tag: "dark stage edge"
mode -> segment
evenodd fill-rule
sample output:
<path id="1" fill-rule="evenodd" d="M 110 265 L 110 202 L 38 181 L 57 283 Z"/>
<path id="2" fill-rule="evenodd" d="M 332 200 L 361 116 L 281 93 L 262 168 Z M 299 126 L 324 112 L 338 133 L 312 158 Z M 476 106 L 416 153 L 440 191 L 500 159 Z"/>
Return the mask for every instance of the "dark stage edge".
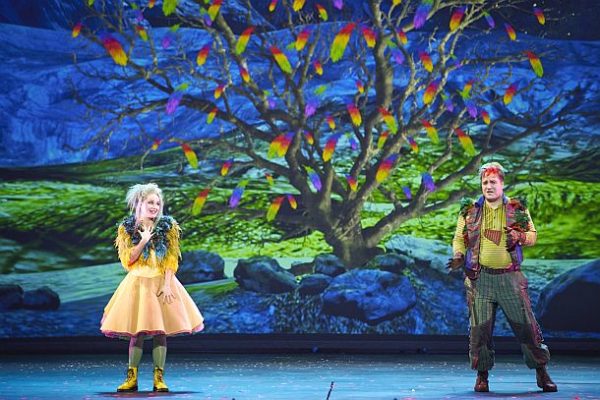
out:
<path id="1" fill-rule="evenodd" d="M 558 393 L 543 393 L 536 385 L 534 371 L 528 369 L 518 355 L 503 355 L 497 357 L 496 367 L 490 373 L 490 393 L 480 394 L 473 392 L 474 372 L 469 369 L 467 355 L 412 355 L 322 354 L 172 354 L 167 357 L 165 379 L 172 392 L 162 394 L 152 393 L 152 367 L 150 354 L 146 351 L 139 370 L 139 393 L 115 393 L 116 387 L 124 379 L 127 355 L 125 351 L 122 355 L 13 355 L 0 357 L 0 399 L 61 399 L 149 398 L 162 397 L 172 399 L 248 400 L 253 399 L 284 400 L 390 400 L 443 399 L 600 399 L 600 357 L 555 356 L 548 369 L 559 389 Z"/>
<path id="2" fill-rule="evenodd" d="M 322 352 L 326 353 L 409 354 L 465 354 L 468 349 L 468 336 L 392 335 L 287 334 L 200 334 L 168 338 L 169 353 L 309 353 Z M 127 349 L 127 341 L 99 336 L 75 336 L 69 337 L 24 338 L 0 339 L 0 354 L 99 354 L 120 353 Z M 600 339 L 546 339 L 545 343 L 549 346 L 552 354 L 600 356 Z M 518 354 L 521 348 L 514 337 L 495 337 L 496 352 L 507 354 Z"/>

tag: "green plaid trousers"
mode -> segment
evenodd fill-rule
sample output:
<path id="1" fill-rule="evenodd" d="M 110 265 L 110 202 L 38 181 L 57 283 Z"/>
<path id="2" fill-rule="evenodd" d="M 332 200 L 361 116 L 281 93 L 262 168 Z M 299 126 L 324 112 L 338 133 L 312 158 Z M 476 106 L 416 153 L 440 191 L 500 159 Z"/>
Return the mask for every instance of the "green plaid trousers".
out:
<path id="1" fill-rule="evenodd" d="M 477 280 L 465 279 L 465 283 L 470 326 L 469 355 L 471 366 L 474 370 L 485 371 L 491 369 L 494 364 L 494 356 L 493 331 L 497 308 L 501 308 L 505 314 L 515 335 L 519 341 L 526 365 L 530 368 L 536 368 L 544 365 L 550 360 L 550 354 L 547 347 L 543 342 L 542 334 L 532 310 L 530 300 L 527 292 L 528 282 L 521 271 L 516 271 L 499 274 L 491 274 L 482 269 Z"/>

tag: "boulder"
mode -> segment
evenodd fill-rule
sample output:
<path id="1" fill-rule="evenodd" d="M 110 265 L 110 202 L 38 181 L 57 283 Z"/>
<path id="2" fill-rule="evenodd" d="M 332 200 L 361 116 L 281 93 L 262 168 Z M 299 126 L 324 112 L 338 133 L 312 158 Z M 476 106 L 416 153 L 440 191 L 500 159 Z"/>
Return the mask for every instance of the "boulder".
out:
<path id="1" fill-rule="evenodd" d="M 225 263 L 222 257 L 215 253 L 208 252 L 208 251 L 199 250 L 183 253 L 182 256 L 182 260 L 176 275 L 179 280 L 182 284 L 186 284 L 224 279 L 224 269 Z"/>
<path id="2" fill-rule="evenodd" d="M 379 255 L 369 262 L 368 266 L 371 268 L 376 268 L 385 271 L 391 272 L 397 274 L 401 274 L 406 268 L 410 268 L 414 267 L 415 263 L 414 259 L 410 257 L 403 254 L 391 253 L 387 253 L 385 254 Z"/>
<path id="3" fill-rule="evenodd" d="M 23 294 L 24 292 L 20 285 L 12 284 L 2 284 L 0 287 L 0 310 L 11 310 L 21 308 L 23 303 Z"/>
<path id="4" fill-rule="evenodd" d="M 293 274 L 282 268 L 275 259 L 268 257 L 254 257 L 247 259 L 240 259 L 234 271 L 234 276 L 236 281 L 241 288 L 252 291 L 262 293 L 283 293 L 295 290 L 298 285 Z"/>
<path id="5" fill-rule="evenodd" d="M 25 291 L 23 295 L 23 308 L 35 310 L 55 310 L 59 308 L 60 304 L 60 299 L 57 293 L 48 287 L 44 286 L 34 290 L 29 291 Z"/>
<path id="6" fill-rule="evenodd" d="M 298 288 L 298 292 L 302 295 L 316 295 L 320 294 L 328 287 L 331 282 L 333 278 L 327 275 L 321 274 L 311 274 L 313 275 L 308 275 L 303 278 Z"/>
<path id="7" fill-rule="evenodd" d="M 566 272 L 552 280 L 541 292 L 537 305 L 538 320 L 544 329 L 589 332 L 600 332 L 600 313 L 594 311 L 596 306 L 600 303 L 600 259 Z"/>
<path id="8" fill-rule="evenodd" d="M 446 268 L 447 262 L 452 256 L 452 247 L 447 243 L 440 241 L 421 238 L 405 235 L 395 235 L 385 244 L 386 250 L 407 256 L 413 259 L 417 267 L 426 267 L 434 269 L 445 274 L 448 272 Z M 457 279 L 462 279 L 462 276 L 457 276 Z"/>
<path id="9" fill-rule="evenodd" d="M 336 277 L 322 294 L 323 312 L 327 314 L 345 316 L 363 321 L 371 325 L 375 325 L 383 321 L 390 320 L 397 316 L 404 314 L 416 304 L 416 293 L 408 278 L 385 271 L 373 270 L 353 270 Z"/>
<path id="10" fill-rule="evenodd" d="M 318 274 L 322 274 L 327 275 L 333 277 L 340 275 L 346 272 L 346 268 L 343 262 L 338 257 L 333 254 L 322 254 L 315 257 L 314 262 L 314 272 Z"/>

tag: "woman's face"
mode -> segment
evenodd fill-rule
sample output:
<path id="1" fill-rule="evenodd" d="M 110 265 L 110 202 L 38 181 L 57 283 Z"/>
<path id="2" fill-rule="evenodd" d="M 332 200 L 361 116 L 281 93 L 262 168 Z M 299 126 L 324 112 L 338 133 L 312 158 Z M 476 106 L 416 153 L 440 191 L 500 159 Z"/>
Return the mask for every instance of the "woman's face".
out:
<path id="1" fill-rule="evenodd" d="M 141 208 L 141 219 L 148 219 L 153 220 L 157 217 L 161 207 L 160 200 L 159 196 L 155 194 L 150 194 L 143 200 Z"/>

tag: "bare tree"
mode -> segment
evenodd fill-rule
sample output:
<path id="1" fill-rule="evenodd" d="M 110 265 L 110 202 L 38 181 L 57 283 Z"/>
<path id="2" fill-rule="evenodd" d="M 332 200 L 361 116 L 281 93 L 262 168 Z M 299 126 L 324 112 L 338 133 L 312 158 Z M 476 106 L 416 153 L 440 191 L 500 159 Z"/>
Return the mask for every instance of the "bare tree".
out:
<path id="1" fill-rule="evenodd" d="M 375 255 L 382 239 L 411 218 L 442 209 L 474 190 L 462 178 L 475 172 L 482 160 L 532 136 L 562 126 L 573 105 L 564 101 L 568 94 L 541 97 L 533 95 L 543 89 L 543 70 L 536 51 L 511 44 L 516 34 L 509 17 L 519 11 L 541 21 L 544 15 L 524 0 L 476 0 L 368 1 L 368 19 L 362 22 L 343 20 L 343 1 L 334 1 L 326 7 L 297 0 L 272 1 L 282 24 L 277 31 L 253 24 L 256 12 L 249 0 L 244 4 L 246 25 L 241 27 L 220 13 L 221 1 L 196 1 L 200 11 L 193 15 L 175 0 L 162 2 L 163 12 L 172 22 L 172 29 L 157 34 L 145 17 L 152 3 L 137 7 L 134 2 L 110 6 L 99 1 L 90 7 L 89 24 L 83 24 L 83 36 L 107 49 L 118 66 L 109 69 L 76 63 L 84 75 L 113 83 L 122 95 L 110 98 L 93 98 L 76 91 L 79 100 L 95 112 L 104 112 L 108 123 L 98 131 L 91 142 L 107 142 L 124 121 L 136 121 L 144 142 L 180 142 L 193 168 L 197 166 L 196 153 L 234 160 L 223 169 L 259 169 L 292 188 L 288 193 L 274 193 L 267 219 L 297 225 L 297 232 L 316 230 L 322 232 L 326 241 L 349 267 L 358 267 Z M 207 114 L 206 124 L 190 137 L 166 133 L 165 121 Z M 392 207 L 373 225 L 364 228 L 362 221 L 366 205 L 373 196 L 384 196 Z M 298 210 L 291 214 L 277 215 L 278 207 L 285 201 Z M 199 211 L 210 190 L 207 186 L 196 201 L 195 213 Z M 186 30 L 187 41 L 174 41 L 177 29 Z M 214 134 L 207 135 L 206 126 L 216 120 Z M 523 148 L 524 159 L 531 156 L 534 147 Z M 511 107 L 512 96 L 519 96 L 519 107 Z"/>

